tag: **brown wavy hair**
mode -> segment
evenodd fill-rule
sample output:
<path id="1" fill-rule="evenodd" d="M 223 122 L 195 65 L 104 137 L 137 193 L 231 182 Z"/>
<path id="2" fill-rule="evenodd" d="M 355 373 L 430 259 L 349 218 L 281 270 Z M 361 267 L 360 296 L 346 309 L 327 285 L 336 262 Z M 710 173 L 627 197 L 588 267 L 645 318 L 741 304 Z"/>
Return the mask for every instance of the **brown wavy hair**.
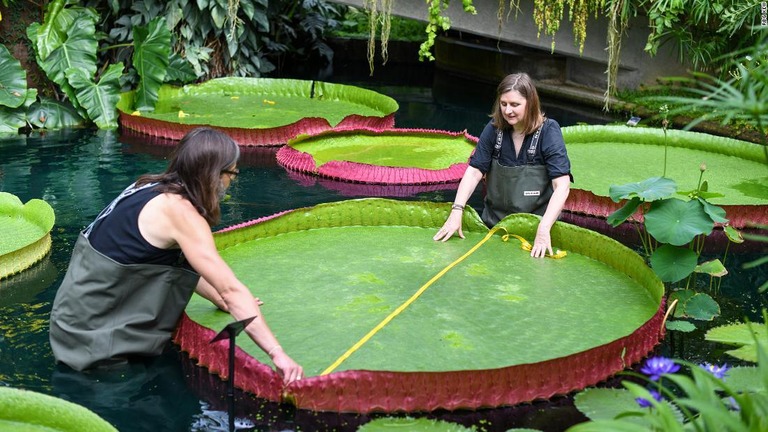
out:
<path id="1" fill-rule="evenodd" d="M 222 171 L 235 165 L 240 155 L 240 150 L 237 144 L 225 133 L 208 127 L 199 127 L 188 132 L 181 140 L 173 152 L 166 171 L 162 174 L 150 174 L 142 175 L 136 182 L 137 186 L 155 182 L 159 183 L 154 189 L 164 193 L 173 193 L 178 194 L 190 201 L 212 227 L 220 222 L 219 192 L 223 186 L 221 180 Z"/>
<path id="2" fill-rule="evenodd" d="M 490 115 L 492 119 L 493 126 L 503 130 L 511 127 L 504 118 L 500 105 L 500 100 L 503 94 L 515 90 L 519 92 L 526 100 L 526 110 L 524 118 L 522 120 L 525 134 L 527 135 L 533 132 L 543 124 L 545 118 L 541 110 L 541 106 L 537 90 L 532 80 L 528 74 L 524 73 L 515 73 L 508 75 L 502 79 L 497 88 L 496 95 L 496 99 Z"/>

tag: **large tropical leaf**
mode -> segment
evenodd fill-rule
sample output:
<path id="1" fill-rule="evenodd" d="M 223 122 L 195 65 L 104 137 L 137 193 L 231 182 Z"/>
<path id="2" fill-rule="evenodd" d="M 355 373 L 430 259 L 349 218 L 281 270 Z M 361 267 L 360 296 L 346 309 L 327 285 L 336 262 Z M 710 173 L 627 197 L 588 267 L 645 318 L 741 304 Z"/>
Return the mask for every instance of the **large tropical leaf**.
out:
<path id="1" fill-rule="evenodd" d="M 152 110 L 157 102 L 159 89 L 165 79 L 169 64 L 170 46 L 171 35 L 164 18 L 155 18 L 146 27 L 138 26 L 133 29 L 135 45 L 134 49 L 133 64 L 139 75 L 140 80 L 136 93 L 136 109 L 143 110 Z"/>
<path id="2" fill-rule="evenodd" d="M 698 235 L 709 235 L 714 227 L 713 221 L 703 208 L 698 200 L 683 201 L 676 199 L 668 199 L 652 203 L 651 208 L 645 215 L 645 223 L 647 230 L 654 238 L 660 242 L 678 246 L 686 244 Z"/>
<path id="3" fill-rule="evenodd" d="M 110 65 L 97 83 L 93 82 L 82 69 L 71 69 L 67 71 L 67 77 L 75 89 L 78 99 L 87 110 L 90 119 L 101 129 L 117 129 L 117 104 L 120 98 L 120 85 L 119 81 L 123 70 L 123 64 L 119 63 L 115 65 Z"/>
<path id="4" fill-rule="evenodd" d="M 84 120 L 70 103 L 57 101 L 49 98 L 41 98 L 41 100 L 34 103 L 30 106 L 27 115 L 29 123 L 38 128 L 55 129 L 67 128 L 82 125 Z"/>
<path id="5" fill-rule="evenodd" d="M 668 245 L 663 245 L 655 250 L 650 259 L 651 266 L 655 273 L 665 282 L 676 282 L 690 275 L 696 267 L 697 263 L 698 255 L 690 249 L 677 247 Z"/>
<path id="6" fill-rule="evenodd" d="M 45 15 L 43 24 L 35 23 L 31 24 L 27 30 L 28 38 L 35 44 L 37 57 L 42 61 L 46 60 L 51 53 L 60 46 L 66 38 L 66 30 L 72 26 L 77 13 L 71 9 L 65 9 L 67 1 L 63 0 L 54 0 L 49 3 Z"/>
<path id="7" fill-rule="evenodd" d="M 15 59 L 4 45 L 0 45 L 0 106 L 5 106 L 11 108 L 16 108 L 24 104 L 27 87 L 26 82 L 26 73 L 17 59 Z"/>
<path id="8" fill-rule="evenodd" d="M 25 92 L 25 96 L 23 104 L 24 109 L 20 107 L 14 109 L 6 107 L 0 106 L 0 134 L 18 134 L 19 129 L 25 127 L 27 124 L 27 111 L 25 108 L 31 105 L 36 100 L 37 94 L 37 89 L 27 89 Z"/>
<path id="9" fill-rule="evenodd" d="M 193 81 L 198 77 L 191 63 L 187 60 L 176 53 L 172 53 L 169 62 L 165 79 L 166 82 L 172 82 L 185 84 Z"/>
<path id="10" fill-rule="evenodd" d="M 676 190 L 677 186 L 674 180 L 662 177 L 653 177 L 640 182 L 621 185 L 611 185 L 609 191 L 609 195 L 614 202 L 618 202 L 622 199 L 630 199 L 636 197 L 644 201 L 648 202 L 666 198 L 673 194 Z"/>
<path id="11" fill-rule="evenodd" d="M 97 69 L 96 58 L 97 44 L 95 23 L 92 17 L 86 13 L 77 17 L 71 28 L 67 29 L 67 39 L 42 62 L 41 66 L 51 80 L 60 86 L 76 108 L 81 108 L 74 89 L 67 79 L 67 69 L 81 69 L 90 80 L 95 74 Z"/>

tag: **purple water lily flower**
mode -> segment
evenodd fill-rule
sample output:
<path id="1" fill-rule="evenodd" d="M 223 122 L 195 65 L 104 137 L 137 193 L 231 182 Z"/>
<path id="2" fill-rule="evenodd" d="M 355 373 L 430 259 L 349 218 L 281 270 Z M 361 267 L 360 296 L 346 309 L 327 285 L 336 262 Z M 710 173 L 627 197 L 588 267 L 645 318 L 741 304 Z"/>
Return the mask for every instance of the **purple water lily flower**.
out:
<path id="1" fill-rule="evenodd" d="M 700 367 L 709 372 L 714 376 L 719 379 L 723 379 L 726 377 L 729 367 L 726 363 L 720 366 L 708 363 L 704 363 L 700 364 Z"/>
<path id="2" fill-rule="evenodd" d="M 640 397 L 639 397 L 635 399 L 635 400 L 641 408 L 647 408 L 652 406 L 652 403 L 647 399 Z M 653 398 L 654 399 L 659 402 L 662 401 L 662 397 L 658 391 L 654 390 L 649 390 L 649 392 Z"/>
<path id="3" fill-rule="evenodd" d="M 649 377 L 652 381 L 656 381 L 663 375 L 677 372 L 681 368 L 673 360 L 662 357 L 653 357 L 648 359 L 647 359 L 640 371 Z"/>

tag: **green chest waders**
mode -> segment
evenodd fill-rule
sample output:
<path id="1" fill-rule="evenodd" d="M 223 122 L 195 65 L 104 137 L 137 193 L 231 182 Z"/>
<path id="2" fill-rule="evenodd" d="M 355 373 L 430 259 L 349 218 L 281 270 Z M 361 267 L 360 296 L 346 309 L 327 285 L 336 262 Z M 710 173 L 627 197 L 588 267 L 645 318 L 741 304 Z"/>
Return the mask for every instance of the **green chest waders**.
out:
<path id="1" fill-rule="evenodd" d="M 486 175 L 486 195 L 484 201 L 485 205 L 481 217 L 487 226 L 492 227 L 509 214 L 518 213 L 532 213 L 542 216 L 554 191 L 545 165 L 534 165 L 533 160 L 536 153 L 541 127 L 534 135 L 526 153 L 526 163 L 522 165 L 511 167 L 501 165 L 498 161 L 502 138 L 502 131 L 498 131 L 497 138 L 490 169 Z"/>
<path id="2" fill-rule="evenodd" d="M 122 357 L 159 355 L 164 350 L 179 319 L 196 287 L 199 277 L 198 273 L 179 267 L 149 264 L 121 264 L 95 250 L 87 239 L 90 227 L 79 235 L 67 272 L 54 300 L 50 321 L 50 342 L 56 359 L 77 370 L 86 369 L 100 362 Z"/>

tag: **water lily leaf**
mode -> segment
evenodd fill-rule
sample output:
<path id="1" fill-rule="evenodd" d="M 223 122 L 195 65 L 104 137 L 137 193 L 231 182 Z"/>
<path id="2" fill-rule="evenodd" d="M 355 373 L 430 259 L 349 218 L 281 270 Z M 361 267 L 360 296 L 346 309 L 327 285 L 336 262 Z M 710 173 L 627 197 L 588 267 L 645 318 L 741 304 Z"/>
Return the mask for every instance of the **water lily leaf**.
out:
<path id="1" fill-rule="evenodd" d="M 114 65 L 110 65 L 101 77 L 98 83 L 94 83 L 82 69 L 71 69 L 66 72 L 69 80 L 77 91 L 77 97 L 87 109 L 89 117 L 100 129 L 117 129 L 117 110 L 116 105 L 120 98 L 120 87 L 119 80 L 123 70 L 123 64 L 119 63 Z"/>
<path id="2" fill-rule="evenodd" d="M 699 234 L 709 235 L 714 227 L 712 220 L 697 200 L 683 201 L 676 199 L 668 199 L 652 203 L 651 208 L 645 215 L 645 224 L 648 231 L 658 242 L 680 246 L 688 243 Z"/>
<path id="3" fill-rule="evenodd" d="M 724 227 L 724 232 L 729 240 L 734 243 L 740 244 L 744 242 L 744 238 L 741 231 L 729 225 Z"/>
<path id="4" fill-rule="evenodd" d="M 694 331 L 697 328 L 694 324 L 688 321 L 678 320 L 673 321 L 666 321 L 666 329 L 672 331 L 676 331 L 685 332 L 685 333 Z"/>
<path id="5" fill-rule="evenodd" d="M 728 369 L 726 376 L 726 383 L 731 389 L 737 392 L 765 392 L 765 386 L 762 380 L 759 368 L 752 366 L 738 366 Z"/>
<path id="6" fill-rule="evenodd" d="M 58 101 L 48 98 L 41 98 L 41 100 L 32 104 L 27 112 L 28 121 L 35 127 L 49 129 L 58 129 L 82 125 L 84 120 L 70 103 Z"/>
<path id="7" fill-rule="evenodd" d="M 714 259 L 697 265 L 694 271 L 698 273 L 702 273 L 707 274 L 714 277 L 722 277 L 728 274 L 727 270 L 719 259 Z"/>
<path id="8" fill-rule="evenodd" d="M 633 214 L 638 207 L 643 201 L 638 197 L 634 197 L 625 203 L 625 205 L 607 217 L 607 221 L 611 226 L 616 227 L 622 223 Z"/>
<path id="9" fill-rule="evenodd" d="M 0 429 L 5 430 L 28 431 L 53 431 L 70 432 L 81 431 L 104 432 L 118 432 L 111 424 L 89 409 L 85 407 L 63 399 L 32 391 L 0 386 Z"/>
<path id="10" fill-rule="evenodd" d="M 703 293 L 697 293 L 685 303 L 685 311 L 687 316 L 693 319 L 705 321 L 710 321 L 720 315 L 720 308 L 718 304 L 710 295 Z"/>
<path id="11" fill-rule="evenodd" d="M 696 267 L 699 255 L 687 248 L 682 248 L 669 245 L 663 245 L 654 251 L 650 258 L 650 264 L 655 273 L 665 282 L 676 282 L 690 275 Z"/>
<path id="12" fill-rule="evenodd" d="M 639 406 L 634 395 L 628 389 L 608 388 L 590 388 L 578 393 L 574 397 L 574 404 L 577 409 L 590 419 L 594 421 L 599 420 L 610 420 L 621 414 L 630 414 L 623 417 L 624 423 L 631 423 L 644 426 L 649 428 L 652 424 L 643 415 L 649 412 Z M 679 410 L 674 409 L 675 415 L 682 422 L 682 416 Z"/>
<path id="13" fill-rule="evenodd" d="M 398 431 L 433 432 L 470 432 L 476 430 L 473 428 L 468 428 L 456 423 L 440 420 L 425 418 L 401 417 L 382 417 L 371 421 L 358 428 L 356 432 L 375 432 Z"/>
<path id="14" fill-rule="evenodd" d="M 609 189 L 609 195 L 614 202 L 618 202 L 622 199 L 628 199 L 636 197 L 644 201 L 649 202 L 669 197 L 675 192 L 677 187 L 675 181 L 671 179 L 662 177 L 653 177 L 637 183 L 631 183 L 619 186 L 615 185 L 611 185 Z"/>
<path id="15" fill-rule="evenodd" d="M 713 222 L 718 223 L 727 223 L 726 213 L 724 209 L 718 206 L 711 204 L 701 197 L 699 197 L 698 200 L 702 205 L 704 210 L 711 218 Z"/>
<path id="16" fill-rule="evenodd" d="M 133 59 L 133 63 L 140 77 L 140 81 L 136 93 L 136 104 L 135 108 L 140 110 L 153 109 L 158 99 L 158 91 L 165 79 L 169 63 L 171 35 L 164 18 L 156 18 L 149 22 L 147 26 L 136 26 L 133 30 L 135 45 Z"/>
<path id="17" fill-rule="evenodd" d="M 696 291 L 688 289 L 678 290 L 673 292 L 669 295 L 668 302 L 671 305 L 677 299 L 677 304 L 673 316 L 677 318 L 685 317 L 685 309 L 684 304 L 692 297 L 696 294 Z"/>
<path id="18" fill-rule="evenodd" d="M 5 106 L 11 108 L 16 108 L 24 104 L 27 87 L 26 80 L 26 73 L 21 64 L 9 51 L 4 45 L 0 44 L 0 106 Z"/>
<path id="19" fill-rule="evenodd" d="M 758 340 L 768 341 L 768 330 L 763 324 L 753 324 L 739 323 L 737 324 L 731 324 L 715 327 L 709 330 L 705 335 L 705 340 L 732 345 L 753 345 Z"/>
<path id="20" fill-rule="evenodd" d="M 731 356 L 741 360 L 757 363 L 758 357 L 757 349 L 755 345 L 746 345 L 736 349 L 730 350 L 725 351 L 725 353 Z"/>

